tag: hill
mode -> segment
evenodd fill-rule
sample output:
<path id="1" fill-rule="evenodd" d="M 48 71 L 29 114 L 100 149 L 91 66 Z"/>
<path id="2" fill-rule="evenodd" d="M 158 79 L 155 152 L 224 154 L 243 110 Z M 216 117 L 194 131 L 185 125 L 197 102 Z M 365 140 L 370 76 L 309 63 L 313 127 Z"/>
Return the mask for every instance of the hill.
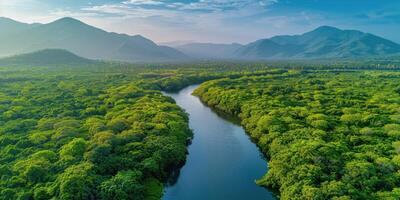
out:
<path id="1" fill-rule="evenodd" d="M 310 32 L 305 33 L 301 35 L 287 36 L 277 36 L 267 39 L 262 39 L 241 47 L 234 53 L 234 57 L 245 59 L 296 59 L 319 58 L 342 58 L 376 56 L 384 56 L 394 54 L 400 52 L 400 45 L 385 39 L 371 34 L 353 30 L 343 30 L 327 26 L 322 26 Z"/>
<path id="2" fill-rule="evenodd" d="M 8 18 L 0 17 L 0 38 L 7 36 L 9 36 L 15 34 L 19 32 L 24 31 L 37 26 L 41 24 L 27 24 L 18 22 Z"/>
<path id="3" fill-rule="evenodd" d="M 16 66 L 20 65 L 25 66 L 40 66 L 63 65 L 67 65 L 71 66 L 78 65 L 85 65 L 92 64 L 96 63 L 96 61 L 80 57 L 68 51 L 59 49 L 45 49 L 47 50 L 42 50 L 31 53 L 23 54 L 4 58 L 0 60 L 0 65 L 4 66 L 7 65 Z"/>
<path id="4" fill-rule="evenodd" d="M 25 24 L 6 18 L 0 18 L 0 57 L 10 56 L 47 49 L 64 49 L 80 56 L 91 59 L 113 60 L 131 62 L 149 62 L 158 63 L 184 61 L 192 59 L 224 59 L 247 60 L 259 60 L 276 59 L 280 60 L 295 59 L 359 58 L 388 56 L 400 54 L 400 45 L 396 43 L 374 35 L 354 30 L 342 30 L 334 27 L 324 26 L 300 35 L 286 35 L 263 39 L 244 45 L 235 43 L 229 44 L 192 43 L 171 47 L 159 45 L 140 35 L 133 36 L 109 32 L 94 27 L 72 18 L 63 18 L 47 24 Z"/>
<path id="5" fill-rule="evenodd" d="M 78 55 L 92 59 L 96 59 L 115 60 L 133 62 L 165 62 L 181 60 L 186 58 L 187 56 L 175 49 L 164 46 L 159 46 L 150 40 L 139 35 L 133 36 L 108 32 L 86 24 L 78 20 L 71 18 L 63 18 L 47 24 L 27 24 L 21 23 L 5 18 L 0 18 L 0 28 L 6 26 L 13 30 L 12 32 L 1 29 L 0 40 L 2 44 L 0 47 L 0 56 L 8 56 L 18 54 L 31 52 L 46 49 L 64 49 Z"/>

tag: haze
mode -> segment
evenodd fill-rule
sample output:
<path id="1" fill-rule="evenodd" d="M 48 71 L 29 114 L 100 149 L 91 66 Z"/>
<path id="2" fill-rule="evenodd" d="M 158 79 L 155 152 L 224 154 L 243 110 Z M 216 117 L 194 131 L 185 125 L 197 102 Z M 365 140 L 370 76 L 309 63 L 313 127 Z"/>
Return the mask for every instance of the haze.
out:
<path id="1" fill-rule="evenodd" d="M 63 0 L 0 0 L 0 16 L 11 18 L 24 22 L 34 23 L 35 22 L 46 23 L 62 17 L 73 17 L 91 25 L 110 31 L 134 35 L 139 34 L 149 38 L 159 43 L 177 41 L 228 43 L 236 42 L 247 43 L 260 38 L 267 38 L 275 35 L 296 34 L 302 33 L 323 25 L 329 25 L 344 29 L 355 29 L 378 35 L 396 42 L 400 42 L 400 35 L 396 33 L 400 31 L 400 1 L 382 0 L 349 1 L 341 0 L 334 1 L 304 0 L 195 0 L 186 1 L 178 0 L 92 0 L 73 1 Z"/>

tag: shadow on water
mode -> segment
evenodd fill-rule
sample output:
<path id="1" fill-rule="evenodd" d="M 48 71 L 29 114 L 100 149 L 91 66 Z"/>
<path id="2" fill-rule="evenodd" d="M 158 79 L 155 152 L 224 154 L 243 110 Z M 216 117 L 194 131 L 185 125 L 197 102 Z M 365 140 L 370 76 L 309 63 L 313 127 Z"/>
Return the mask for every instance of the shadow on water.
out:
<path id="1" fill-rule="evenodd" d="M 212 109 L 203 104 L 198 98 L 191 94 L 198 86 L 190 86 L 177 93 L 163 93 L 173 98 L 179 106 L 185 110 L 189 115 L 189 124 L 194 134 L 192 144 L 188 146 L 188 155 L 185 165 L 179 170 L 174 170 L 170 179 L 168 180 L 163 198 L 165 200 L 213 200 L 228 199 L 232 200 L 249 199 L 265 199 L 270 200 L 275 198 L 272 192 L 255 184 L 255 180 L 261 178 L 268 171 L 268 166 L 266 161 L 260 152 L 257 146 L 253 143 L 240 125 L 240 120 L 216 109 Z"/>
<path id="2" fill-rule="evenodd" d="M 219 117 L 238 126 L 241 126 L 241 122 L 240 118 L 229 114 L 220 110 L 210 107 L 209 107 L 211 111 Z M 169 173 L 170 175 L 166 181 L 166 187 L 172 186 L 176 184 L 178 180 L 180 175 L 181 167 L 185 165 L 186 161 L 182 163 L 181 164 L 178 168 L 174 168 L 170 169 Z M 203 106 L 207 106 L 204 102 L 200 101 L 201 102 Z M 192 142 L 191 141 L 186 145 L 190 146 Z M 195 135 L 193 135 L 192 137 L 192 141 L 194 139 Z M 164 95 L 168 95 L 168 94 L 163 92 Z M 263 156 L 260 151 L 260 155 L 261 157 Z M 189 153 L 186 154 L 189 155 Z"/>
<path id="3" fill-rule="evenodd" d="M 222 111 L 218 109 L 211 107 L 209 107 L 213 113 L 217 115 L 219 117 L 229 122 L 238 126 L 241 126 L 241 121 L 239 117 L 232 115 L 228 113 Z M 201 101 L 201 102 L 204 106 L 208 106 L 208 105 Z"/>

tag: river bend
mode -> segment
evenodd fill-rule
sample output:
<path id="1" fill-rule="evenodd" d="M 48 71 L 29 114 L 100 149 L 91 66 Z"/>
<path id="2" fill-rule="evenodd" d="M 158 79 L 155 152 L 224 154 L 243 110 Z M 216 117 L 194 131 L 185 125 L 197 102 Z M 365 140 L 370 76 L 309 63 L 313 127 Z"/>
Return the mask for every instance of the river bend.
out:
<path id="1" fill-rule="evenodd" d="M 180 173 L 175 182 L 167 186 L 162 200 L 250 200 L 265 199 L 263 200 L 275 199 L 272 192 L 255 184 L 255 180 L 262 177 L 268 169 L 266 161 L 255 144 L 253 144 L 241 126 L 234 123 L 219 116 L 208 107 L 202 104 L 200 100 L 191 94 L 199 86 L 195 85 L 183 89 L 177 93 L 163 93 L 175 99 L 176 103 L 189 114 L 189 124 L 194 133 L 194 138 L 191 145 L 188 148 L 189 153 L 185 165 L 181 168 Z"/>

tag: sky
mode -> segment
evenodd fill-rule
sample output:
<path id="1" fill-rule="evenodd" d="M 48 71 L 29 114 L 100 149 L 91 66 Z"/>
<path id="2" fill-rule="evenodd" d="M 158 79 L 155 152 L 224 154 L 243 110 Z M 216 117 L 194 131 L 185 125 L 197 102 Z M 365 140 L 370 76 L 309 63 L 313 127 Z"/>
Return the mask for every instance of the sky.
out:
<path id="1" fill-rule="evenodd" d="M 354 29 L 375 34 L 400 43 L 400 0 L 0 0 L 0 16 L 11 18 L 15 20 L 30 23 L 47 23 L 62 17 L 73 17 L 89 24 L 109 31 L 134 35 L 139 34 L 160 43 L 173 41 L 194 42 L 232 43 L 247 43 L 258 39 L 271 37 L 275 35 L 287 35 L 300 34 L 311 30 L 319 26 L 326 25 L 333 26 L 344 29 Z"/>

